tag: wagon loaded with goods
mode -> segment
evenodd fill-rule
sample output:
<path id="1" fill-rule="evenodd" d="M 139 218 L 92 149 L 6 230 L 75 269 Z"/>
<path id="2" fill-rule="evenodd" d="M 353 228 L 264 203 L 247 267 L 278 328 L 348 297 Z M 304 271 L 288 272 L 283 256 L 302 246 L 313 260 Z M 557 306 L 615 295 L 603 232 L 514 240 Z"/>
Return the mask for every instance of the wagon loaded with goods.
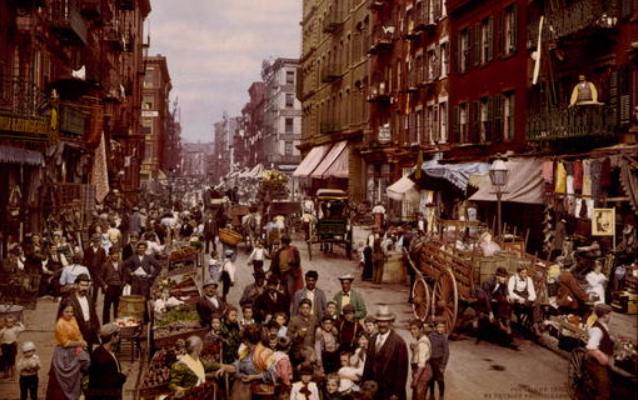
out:
<path id="1" fill-rule="evenodd" d="M 177 246 L 170 252 L 168 266 L 168 270 L 169 274 L 180 274 L 186 272 L 196 271 L 199 264 L 199 251 L 194 247 L 189 244 L 187 245 L 183 245 Z"/>
<path id="2" fill-rule="evenodd" d="M 317 220 L 310 228 L 310 238 L 307 242 L 309 256 L 312 260 L 312 245 L 316 243 L 320 243 L 320 249 L 325 252 L 332 251 L 334 245 L 343 247 L 347 257 L 351 259 L 352 247 L 352 228 L 349 213 L 348 195 L 345 191 L 336 189 L 319 189 L 316 194 L 316 204 L 319 211 L 319 216 Z"/>
<path id="3" fill-rule="evenodd" d="M 476 302 L 476 292 L 482 283 L 494 274 L 497 268 L 503 267 L 512 275 L 520 265 L 529 267 L 537 292 L 537 303 L 545 297 L 545 271 L 543 267 L 537 267 L 537 258 L 520 251 L 507 250 L 513 246 L 501 243 L 502 252 L 492 256 L 484 256 L 479 241 L 480 236 L 490 235 L 487 229 L 476 222 L 438 219 L 437 224 L 440 228 L 438 233 L 415 241 L 406 256 L 411 267 L 415 270 L 416 278 L 412 288 L 413 300 L 413 310 L 416 317 L 424 321 L 431 319 L 444 321 L 449 333 L 454 330 L 460 313 L 466 307 Z"/>

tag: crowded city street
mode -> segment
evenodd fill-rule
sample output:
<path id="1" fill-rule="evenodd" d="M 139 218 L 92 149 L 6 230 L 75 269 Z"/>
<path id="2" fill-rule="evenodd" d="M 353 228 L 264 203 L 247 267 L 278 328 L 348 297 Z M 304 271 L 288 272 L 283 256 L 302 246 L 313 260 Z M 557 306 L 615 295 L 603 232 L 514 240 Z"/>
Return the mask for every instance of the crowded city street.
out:
<path id="1" fill-rule="evenodd" d="M 0 0 L 0 400 L 638 400 L 638 0 Z"/>

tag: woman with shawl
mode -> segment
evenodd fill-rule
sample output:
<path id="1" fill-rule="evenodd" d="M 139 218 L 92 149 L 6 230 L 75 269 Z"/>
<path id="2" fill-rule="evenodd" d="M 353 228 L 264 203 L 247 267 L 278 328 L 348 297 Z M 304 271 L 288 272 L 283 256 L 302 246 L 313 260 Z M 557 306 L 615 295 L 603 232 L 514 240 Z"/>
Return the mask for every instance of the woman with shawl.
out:
<path id="1" fill-rule="evenodd" d="M 55 327 L 56 345 L 52 359 L 46 396 L 47 400 L 77 400 L 81 394 L 81 381 L 83 376 L 88 370 L 90 363 L 90 356 L 86 350 L 87 344 L 82 335 L 75 317 L 72 304 L 64 300 Z"/>
<path id="2" fill-rule="evenodd" d="M 245 328 L 243 335 L 243 342 L 239 350 L 239 360 L 235 362 L 236 370 L 236 379 L 233 384 L 230 400 L 261 399 L 270 399 L 274 394 L 274 383 L 271 371 L 274 364 L 274 359 L 272 350 L 261 343 L 261 327 L 257 325 L 250 325 Z"/>

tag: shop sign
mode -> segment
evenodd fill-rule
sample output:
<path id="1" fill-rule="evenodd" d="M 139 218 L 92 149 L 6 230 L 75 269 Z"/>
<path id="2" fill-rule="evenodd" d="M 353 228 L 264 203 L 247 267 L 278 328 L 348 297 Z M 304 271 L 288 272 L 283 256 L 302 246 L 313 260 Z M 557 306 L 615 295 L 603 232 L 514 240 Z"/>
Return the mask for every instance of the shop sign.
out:
<path id="1" fill-rule="evenodd" d="M 159 117 L 159 112 L 155 110 L 142 110 L 142 117 L 150 118 L 155 117 Z"/>
<path id="2" fill-rule="evenodd" d="M 18 133 L 31 136 L 48 136 L 50 132 L 49 120 L 45 119 L 24 118 L 2 115 L 0 115 L 0 132 Z"/>
<path id="3" fill-rule="evenodd" d="M 86 115 L 82 112 L 78 110 L 68 107 L 62 107 L 61 110 L 61 114 L 60 131 L 66 133 L 80 136 L 84 134 L 85 129 Z"/>
<path id="4" fill-rule="evenodd" d="M 615 236 L 615 208 L 593 208 L 592 232 L 592 236 Z"/>

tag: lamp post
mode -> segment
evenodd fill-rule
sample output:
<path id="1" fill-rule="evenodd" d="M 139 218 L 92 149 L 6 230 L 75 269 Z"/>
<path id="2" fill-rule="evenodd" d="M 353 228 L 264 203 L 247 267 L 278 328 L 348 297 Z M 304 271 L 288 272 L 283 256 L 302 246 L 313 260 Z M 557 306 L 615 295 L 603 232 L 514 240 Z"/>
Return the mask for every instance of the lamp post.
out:
<path id="1" fill-rule="evenodd" d="M 499 157 L 492 164 L 490 168 L 489 174 L 492 185 L 495 189 L 495 193 L 497 198 L 497 230 L 498 238 L 501 238 L 502 234 L 502 195 L 504 194 L 503 189 L 507 182 L 509 170 L 508 170 L 504 160 Z"/>

